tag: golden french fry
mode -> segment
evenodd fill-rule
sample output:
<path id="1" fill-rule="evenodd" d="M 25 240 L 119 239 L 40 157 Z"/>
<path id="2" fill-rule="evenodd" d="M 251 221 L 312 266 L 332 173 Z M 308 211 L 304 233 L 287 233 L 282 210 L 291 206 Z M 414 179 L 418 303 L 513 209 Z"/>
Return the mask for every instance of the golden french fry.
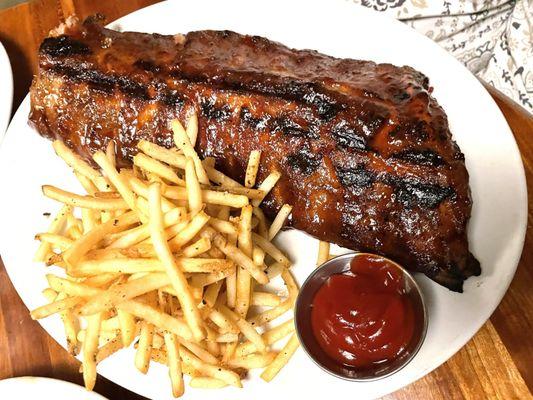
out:
<path id="1" fill-rule="evenodd" d="M 252 258 L 254 263 L 259 266 L 263 266 L 266 253 L 260 248 L 254 245 L 252 253 Z M 268 271 L 266 271 L 267 275 L 268 277 Z M 269 277 L 269 279 L 273 279 L 270 276 Z"/>
<path id="2" fill-rule="evenodd" d="M 227 383 L 221 380 L 215 378 L 205 377 L 195 377 L 190 380 L 189 385 L 194 388 L 209 389 L 217 389 L 227 387 L 228 385 Z"/>
<path id="3" fill-rule="evenodd" d="M 195 242 L 184 248 L 179 252 L 179 256 L 189 257 L 191 258 L 196 257 L 208 251 L 211 247 L 211 243 L 209 239 L 210 238 L 202 237 Z"/>
<path id="4" fill-rule="evenodd" d="M 174 140 L 175 144 L 179 149 L 183 151 L 184 155 L 193 159 L 193 160 L 198 178 L 198 180 L 203 184 L 209 185 L 209 179 L 203 166 L 198 155 L 194 149 L 189 138 L 186 132 L 181 123 L 177 120 L 171 120 L 171 127 L 174 133 Z"/>
<path id="5" fill-rule="evenodd" d="M 123 301 L 128 300 L 170 284 L 170 278 L 163 272 L 153 273 L 147 275 L 142 278 L 136 279 L 123 284 L 116 285 L 103 293 L 89 299 L 85 305 L 80 308 L 80 315 L 90 315 L 115 307 Z"/>
<path id="6" fill-rule="evenodd" d="M 202 198 L 202 194 L 199 182 L 197 177 L 193 160 L 189 157 L 187 160 L 185 172 L 186 182 L 186 187 L 187 197 L 189 208 L 190 214 L 195 214 L 202 210 L 203 206 Z"/>
<path id="7" fill-rule="evenodd" d="M 294 320 L 291 319 L 281 324 L 276 326 L 269 330 L 265 331 L 262 335 L 263 340 L 267 346 L 273 345 L 275 343 L 287 336 L 295 330 L 294 324 Z M 257 352 L 258 350 L 253 342 L 249 341 L 248 342 L 242 343 L 238 345 L 235 351 L 235 357 L 241 357 Z"/>
<path id="8" fill-rule="evenodd" d="M 227 191 L 220 191 L 204 189 L 200 187 L 201 191 L 201 199 L 203 202 L 208 204 L 223 205 L 229 206 L 235 208 L 240 208 L 248 204 L 249 200 L 247 196 L 239 194 L 234 194 Z M 178 200 L 188 200 L 188 192 L 186 188 L 174 186 L 166 186 L 163 191 L 163 195 L 169 199 Z"/>
<path id="9" fill-rule="evenodd" d="M 50 233 L 43 233 L 35 235 L 35 240 L 40 240 L 41 242 L 45 242 L 49 244 L 54 247 L 56 247 L 62 250 L 66 250 L 72 245 L 73 241 L 71 239 L 61 235 Z"/>
<path id="10" fill-rule="evenodd" d="M 67 147 L 63 142 L 59 140 L 55 140 L 52 145 L 57 155 L 63 159 L 67 164 L 77 172 L 91 179 L 96 179 L 100 177 L 100 174 L 95 170 L 79 156 Z"/>
<path id="11" fill-rule="evenodd" d="M 138 221 L 138 217 L 135 213 L 131 211 L 105 223 L 97 226 L 74 242 L 72 246 L 64 253 L 63 258 L 66 263 L 70 266 L 73 265 L 91 249 L 95 247 L 101 239 L 102 240 L 108 234 L 117 232 Z"/>
<path id="12" fill-rule="evenodd" d="M 105 173 L 107 177 L 116 188 L 122 197 L 130 209 L 135 211 L 137 210 L 136 203 L 136 196 L 126 181 L 123 176 L 120 175 L 104 153 L 102 151 L 98 151 L 93 154 L 93 159 L 101 168 Z M 142 214 L 139 218 L 143 219 Z"/>
<path id="13" fill-rule="evenodd" d="M 106 152 L 105 152 L 108 159 L 112 166 L 116 168 L 116 160 L 115 143 L 112 139 L 111 141 L 109 141 L 106 147 Z"/>
<path id="14" fill-rule="evenodd" d="M 192 147 L 194 148 L 196 143 L 198 132 L 198 119 L 196 113 L 193 113 L 189 118 L 187 122 L 186 131 L 186 133 L 189 138 Z"/>
<path id="15" fill-rule="evenodd" d="M 216 305 L 221 312 L 231 319 L 245 337 L 250 341 L 254 343 L 257 349 L 261 352 L 266 352 L 267 347 L 262 337 L 255 329 L 252 324 L 247 321 L 239 316 L 236 312 L 234 312 L 227 307 L 221 304 Z"/>
<path id="16" fill-rule="evenodd" d="M 179 397 L 183 395 L 184 391 L 184 383 L 183 379 L 180 355 L 180 345 L 178 339 L 175 334 L 168 332 L 164 332 L 164 338 L 167 351 L 167 361 L 169 369 L 169 373 L 172 385 L 172 392 L 174 397 Z"/>
<path id="17" fill-rule="evenodd" d="M 150 230 L 153 244 L 158 257 L 164 265 L 168 276 L 172 285 L 177 292 L 179 301 L 181 305 L 188 324 L 196 340 L 202 340 L 205 336 L 202 327 L 203 324 L 186 279 L 182 271 L 177 265 L 166 240 L 163 231 L 163 219 L 161 209 L 161 186 L 157 183 L 150 184 L 149 193 L 150 217 Z"/>
<path id="18" fill-rule="evenodd" d="M 316 265 L 319 266 L 328 260 L 329 256 L 330 248 L 330 244 L 329 242 L 319 241 L 319 247 L 318 252 L 317 261 Z"/>
<path id="19" fill-rule="evenodd" d="M 221 192 L 227 192 L 231 194 L 238 195 L 242 195 L 247 197 L 252 200 L 257 199 L 262 199 L 265 195 L 263 191 L 261 190 L 249 188 L 234 186 L 202 186 L 202 190 L 216 191 Z"/>
<path id="20" fill-rule="evenodd" d="M 208 305 L 209 307 L 213 307 L 219 294 L 223 281 L 221 280 L 209 285 L 206 290 L 205 288 L 203 299 L 204 304 Z"/>
<path id="21" fill-rule="evenodd" d="M 245 318 L 247 314 L 250 303 L 251 291 L 251 285 L 252 285 L 250 273 L 242 267 L 237 268 L 236 299 L 235 310 L 241 317 Z M 247 257 L 252 257 L 253 246 L 251 236 L 251 221 L 253 208 L 250 204 L 241 209 L 241 213 L 239 221 L 238 240 L 238 246 Z"/>
<path id="22" fill-rule="evenodd" d="M 279 211 L 272 223 L 269 230 L 268 234 L 268 238 L 271 242 L 283 226 L 287 218 L 292 211 L 292 206 L 288 205 L 289 204 L 284 204 Z"/>
<path id="23" fill-rule="evenodd" d="M 98 341 L 100 330 L 100 325 L 102 318 L 101 312 L 87 317 L 87 328 L 82 350 L 83 354 L 83 375 L 85 386 L 88 390 L 93 390 L 96 379 L 96 358 L 98 350 Z"/>
<path id="24" fill-rule="evenodd" d="M 268 283 L 268 278 L 262 269 L 258 266 L 254 264 L 252 260 L 248 257 L 239 249 L 233 245 L 229 243 L 219 234 L 212 232 L 212 241 L 226 256 L 232 260 L 238 265 L 242 267 L 248 271 L 252 277 L 262 284 Z"/>
<path id="25" fill-rule="evenodd" d="M 117 309 L 117 316 L 119 321 L 120 329 L 120 335 L 122 343 L 125 348 L 130 346 L 133 341 L 135 337 L 136 331 L 136 324 L 135 317 L 131 314 L 123 310 Z"/>
<path id="26" fill-rule="evenodd" d="M 169 167 L 161 162 L 146 155 L 142 153 L 138 153 L 133 159 L 135 165 L 145 171 L 153 174 L 168 181 L 176 184 L 181 186 L 185 186 L 185 181 L 181 178 Z"/>
<path id="27" fill-rule="evenodd" d="M 211 354 L 205 349 L 200 345 L 196 343 L 182 339 L 180 339 L 180 344 L 181 344 L 202 361 L 211 364 L 217 364 L 218 362 L 217 358 Z"/>
<path id="28" fill-rule="evenodd" d="M 84 299 L 82 297 L 74 296 L 61 299 L 37 308 L 30 313 L 32 319 L 36 320 L 44 318 L 56 313 L 59 313 L 67 310 L 75 306 L 80 303 Z"/>
<path id="29" fill-rule="evenodd" d="M 262 368 L 267 367 L 275 358 L 277 354 L 273 352 L 266 352 L 268 353 L 257 354 L 253 354 L 246 356 L 242 357 L 238 357 L 231 359 L 227 362 L 228 367 L 233 368 L 243 368 L 249 370 L 249 369 Z"/>
<path id="30" fill-rule="evenodd" d="M 274 307 L 279 305 L 282 301 L 280 297 L 272 293 L 256 291 L 252 293 L 252 299 L 251 304 L 255 306 L 263 306 Z"/>
<path id="31" fill-rule="evenodd" d="M 238 230 L 237 228 L 232 222 L 216 218 L 211 217 L 209 221 L 209 225 L 210 225 L 216 230 L 221 233 L 229 235 L 233 235 L 237 236 L 238 234 Z"/>
<path id="32" fill-rule="evenodd" d="M 71 206 L 64 205 L 57 214 L 52 221 L 48 229 L 47 233 L 54 234 L 59 234 L 64 227 L 68 217 L 71 214 L 72 210 Z M 50 243 L 46 242 L 41 242 L 37 251 L 34 257 L 34 261 L 39 262 L 44 262 L 51 249 Z"/>
<path id="33" fill-rule="evenodd" d="M 276 246 L 266 239 L 253 231 L 252 236 L 253 242 L 264 250 L 268 254 L 273 257 L 276 261 L 286 266 L 288 266 L 291 264 L 289 260 Z"/>
<path id="34" fill-rule="evenodd" d="M 168 241 L 168 245 L 171 251 L 174 252 L 179 251 L 183 245 L 187 244 L 190 241 L 196 236 L 209 220 L 210 218 L 205 212 L 201 211 L 195 215 L 187 225 L 176 234 L 173 238 Z"/>
<path id="35" fill-rule="evenodd" d="M 296 333 L 293 333 L 288 342 L 278 354 L 270 365 L 265 369 L 261 375 L 261 378 L 267 382 L 270 382 L 279 372 L 287 363 L 299 346 L 299 342 Z"/>
<path id="36" fill-rule="evenodd" d="M 252 150 L 250 154 L 246 171 L 245 176 L 245 187 L 251 188 L 251 187 L 255 186 L 256 178 L 259 167 L 261 152 L 256 150 Z"/>
<path id="37" fill-rule="evenodd" d="M 214 168 L 207 165 L 204 165 L 207 174 L 209 179 L 214 183 L 219 185 L 223 187 L 232 187 L 230 188 L 239 187 L 243 187 L 241 184 L 222 173 Z"/>
<path id="38" fill-rule="evenodd" d="M 92 181 L 87 177 L 86 176 L 75 171 L 75 175 L 78 180 L 84 189 L 90 196 L 94 196 L 97 191 L 98 193 L 98 189 Z"/>
<path id="39" fill-rule="evenodd" d="M 137 147 L 146 154 L 151 157 L 155 159 L 163 162 L 167 164 L 184 170 L 186 162 L 186 156 L 177 153 L 176 149 L 167 149 L 158 145 L 154 143 L 149 142 L 145 140 L 140 140 Z"/>
<path id="40" fill-rule="evenodd" d="M 258 233 L 259 235 L 265 238 L 268 238 L 268 232 L 269 230 L 265 215 L 264 214 L 262 210 L 258 207 L 254 206 L 253 213 L 253 214 L 258 220 L 258 227 L 257 225 Z"/>
<path id="41" fill-rule="evenodd" d="M 216 338 L 216 342 L 219 343 L 236 344 L 239 338 L 239 335 L 234 333 L 229 332 L 220 335 Z M 228 351 L 230 352 L 225 352 L 229 355 L 224 358 L 227 359 L 231 358 L 231 357 L 233 353 L 232 351 Z"/>
<path id="42" fill-rule="evenodd" d="M 118 308 L 122 309 L 135 316 L 152 324 L 162 330 L 166 330 L 188 340 L 192 340 L 193 338 L 191 331 L 187 324 L 179 318 L 171 316 L 158 310 L 151 306 L 137 301 L 129 300 L 119 304 Z"/>
<path id="43" fill-rule="evenodd" d="M 123 344 L 120 338 L 117 337 L 107 342 L 107 343 L 99 348 L 96 355 L 96 364 L 98 364 L 123 348 Z"/>
<path id="44" fill-rule="evenodd" d="M 230 385 L 241 388 L 242 384 L 239 375 L 234 372 L 222 367 L 206 363 L 202 361 L 195 356 L 187 350 L 182 347 L 180 349 L 180 354 L 183 361 L 189 363 L 194 368 L 206 376 L 218 379 L 223 381 Z"/>
<path id="45" fill-rule="evenodd" d="M 270 191 L 276 184 L 279 179 L 280 179 L 281 175 L 278 171 L 273 171 L 267 176 L 259 186 L 258 189 L 263 191 L 265 193 L 264 194 L 263 198 L 253 200 L 252 203 L 254 207 L 258 207 L 261 203 L 262 201 Z"/>
<path id="46" fill-rule="evenodd" d="M 270 280 L 271 280 L 278 276 L 283 272 L 286 267 L 283 264 L 276 262 L 266 268 L 265 272 Z"/>

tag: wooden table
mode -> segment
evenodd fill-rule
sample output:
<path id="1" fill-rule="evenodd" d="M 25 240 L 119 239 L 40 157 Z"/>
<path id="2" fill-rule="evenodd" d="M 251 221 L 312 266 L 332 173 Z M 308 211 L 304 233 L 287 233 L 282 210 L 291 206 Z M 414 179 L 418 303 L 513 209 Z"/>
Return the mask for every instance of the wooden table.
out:
<path id="1" fill-rule="evenodd" d="M 447 362 L 425 377 L 403 389 L 387 396 L 383 399 L 439 399 L 530 399 L 533 386 L 533 276 L 533 216 L 530 211 L 525 246 L 517 272 L 508 292 L 490 319 L 469 343 Z M 109 1 L 87 0 L 39 0 L 0 11 L 0 40 L 6 47 L 12 63 L 15 81 L 14 110 L 18 106 L 28 90 L 32 75 L 35 70 L 37 49 L 43 37 L 66 16 L 76 13 L 80 18 L 98 12 L 107 16 L 110 21 L 145 6 L 157 2 L 152 0 L 131 0 Z M 78 372 L 79 363 L 64 350 L 34 321 L 29 318 L 28 312 L 13 287 L 0 261 L 0 379 L 28 375 L 54 377 L 82 384 L 81 376 Z M 522 154 L 528 182 L 529 203 L 533 195 L 533 117 L 495 89 L 487 88 L 504 114 L 514 133 Z M 100 377 L 95 390 L 111 399 L 140 399 L 142 398 Z"/>

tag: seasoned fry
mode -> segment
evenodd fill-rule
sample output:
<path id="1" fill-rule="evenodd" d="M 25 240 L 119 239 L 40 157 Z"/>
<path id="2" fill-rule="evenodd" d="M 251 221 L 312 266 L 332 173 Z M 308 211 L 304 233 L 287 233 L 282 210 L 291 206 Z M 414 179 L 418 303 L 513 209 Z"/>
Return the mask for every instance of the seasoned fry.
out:
<path id="1" fill-rule="evenodd" d="M 269 229 L 267 225 L 266 218 L 262 210 L 258 207 L 254 206 L 253 213 L 253 214 L 258 220 L 258 234 L 264 238 L 268 238 L 268 233 Z"/>
<path id="2" fill-rule="evenodd" d="M 57 214 L 52 221 L 48 229 L 47 233 L 54 234 L 59 234 L 64 227 L 68 217 L 72 212 L 72 208 L 68 205 L 64 205 Z M 50 243 L 46 242 L 41 242 L 37 251 L 34 257 L 34 261 L 39 262 L 44 262 L 51 249 Z"/>
<path id="3" fill-rule="evenodd" d="M 164 273 L 153 273 L 145 276 L 145 277 L 133 280 L 123 284 L 116 285 L 103 293 L 88 300 L 86 304 L 80 309 L 80 315 L 89 315 L 112 308 L 119 304 L 123 301 L 137 297 L 143 294 L 160 288 L 170 284 L 170 278 Z"/>
<path id="4" fill-rule="evenodd" d="M 191 331 L 187 324 L 180 319 L 159 311 L 153 307 L 143 303 L 136 301 L 129 300 L 121 303 L 118 307 L 141 319 L 145 320 L 162 330 L 167 330 L 173 333 L 188 340 L 192 340 L 193 338 Z"/>
<path id="5" fill-rule="evenodd" d="M 189 385 L 194 388 L 211 389 L 217 389 L 227 387 L 228 385 L 227 383 L 221 380 L 215 378 L 205 377 L 195 377 L 190 380 Z"/>
<path id="6" fill-rule="evenodd" d="M 67 165 L 74 169 L 78 173 L 91 179 L 96 179 L 100 177 L 100 174 L 95 170 L 79 156 L 71 150 L 60 140 L 55 140 L 52 145 L 57 155 L 63 159 Z"/>
<path id="7" fill-rule="evenodd" d="M 282 301 L 280 297 L 276 295 L 271 293 L 255 291 L 252 295 L 252 300 L 251 304 L 254 306 L 263 306 L 274 307 L 279 305 Z"/>
<path id="8" fill-rule="evenodd" d="M 87 196 L 79 195 L 74 193 L 68 192 L 50 185 L 43 185 L 42 190 L 44 195 L 52 199 L 74 207 L 79 207 L 100 210 L 123 210 L 128 208 L 128 206 L 124 200 L 120 199 L 109 199 Z"/>
<path id="9" fill-rule="evenodd" d="M 223 187 L 231 187 L 229 188 L 238 187 L 243 187 L 242 185 L 214 168 L 209 166 L 205 166 L 206 173 L 211 181 Z"/>
<path id="10" fill-rule="evenodd" d="M 190 214 L 195 214 L 202 210 L 203 206 L 202 198 L 202 194 L 199 182 L 197 177 L 193 160 L 189 157 L 187 160 L 185 172 L 186 182 L 186 187 L 187 197 L 189 208 Z"/>
<path id="11" fill-rule="evenodd" d="M 261 375 L 261 378 L 267 382 L 270 382 L 279 372 L 287 363 L 299 346 L 298 336 L 294 333 L 293 333 L 288 342 L 278 354 L 270 365 L 265 369 Z"/>
<path id="12" fill-rule="evenodd" d="M 96 364 L 98 364 L 123 348 L 122 342 L 120 338 L 116 337 L 105 344 L 98 349 L 96 357 Z"/>
<path id="13" fill-rule="evenodd" d="M 130 209 L 135 210 L 135 195 L 131 189 L 127 184 L 124 179 L 117 171 L 115 167 L 105 154 L 101 151 L 97 151 L 93 156 L 93 160 L 100 166 L 102 170 L 106 173 L 107 177 L 116 188 L 121 195 L 124 200 L 128 205 Z"/>
<path id="14" fill-rule="evenodd" d="M 133 159 L 134 164 L 145 171 L 153 174 L 168 181 L 176 184 L 181 186 L 185 186 L 185 181 L 176 174 L 172 169 L 161 162 L 150 157 L 142 153 L 138 153 Z"/>
<path id="15" fill-rule="evenodd" d="M 278 171 L 273 171 L 267 176 L 259 186 L 258 189 L 263 191 L 265 193 L 264 194 L 263 198 L 253 200 L 252 203 L 254 207 L 258 207 L 261 203 L 262 201 L 270 191 L 276 184 L 279 179 L 280 179 L 281 175 Z"/>
<path id="16" fill-rule="evenodd" d="M 237 268 L 236 299 L 235 310 L 241 317 L 245 318 L 250 304 L 251 290 L 252 283 L 250 273 L 242 267 Z M 248 205 L 241 209 L 241 213 L 239 221 L 238 240 L 238 246 L 247 257 L 252 257 L 252 250 L 253 248 L 251 236 L 251 230 L 252 206 Z"/>
<path id="17" fill-rule="evenodd" d="M 269 330 L 265 331 L 262 335 L 263 340 L 267 346 L 273 345 L 275 343 L 287 336 L 295 330 L 293 318 Z M 248 342 L 242 343 L 238 345 L 235 351 L 235 357 L 242 357 L 253 353 L 258 351 L 256 346 L 253 342 L 249 341 Z"/>
<path id="18" fill-rule="evenodd" d="M 319 241 L 319 246 L 317 260 L 316 265 L 319 266 L 325 262 L 329 259 L 330 248 L 330 244 L 329 242 Z"/>
<path id="19" fill-rule="evenodd" d="M 106 147 L 106 155 L 109 161 L 114 168 L 116 168 L 116 160 L 115 143 L 112 139 L 111 141 L 109 141 Z"/>
<path id="20" fill-rule="evenodd" d="M 172 392 L 174 397 L 179 397 L 183 395 L 184 391 L 184 384 L 182 370 L 181 366 L 180 351 L 180 345 L 178 340 L 175 334 L 168 332 L 164 332 L 164 338 L 167 351 L 167 362 L 169 369 L 169 373 L 172 385 Z"/>
<path id="21" fill-rule="evenodd" d="M 266 352 L 268 353 L 257 354 L 253 354 L 243 357 L 239 357 L 231 359 L 227 362 L 227 365 L 232 368 L 240 368 L 249 369 L 262 368 L 266 367 L 273 361 L 277 354 L 273 352 Z"/>
<path id="22" fill-rule="evenodd" d="M 193 160 L 198 178 L 198 180 L 203 184 L 209 185 L 209 179 L 199 158 L 191 143 L 190 139 L 182 125 L 178 120 L 172 120 L 171 123 L 171 127 L 174 133 L 174 141 L 176 145 L 179 149 L 183 151 L 184 155 L 193 159 Z"/>
<path id="23" fill-rule="evenodd" d="M 187 350 L 182 347 L 180 349 L 180 354 L 183 361 L 189 363 L 192 367 L 196 369 L 201 373 L 209 377 L 215 378 L 227 383 L 228 384 L 237 387 L 243 387 L 239 376 L 234 372 L 224 368 L 206 363 L 202 361 L 195 356 Z"/>
<path id="24" fill-rule="evenodd" d="M 203 202 L 209 204 L 224 205 L 236 208 L 241 208 L 249 203 L 248 197 L 244 195 L 234 194 L 228 191 L 220 191 L 201 189 L 201 198 Z M 169 199 L 178 200 L 188 200 L 188 194 L 187 189 L 175 186 L 166 186 L 163 191 L 163 195 Z"/>
<path id="25" fill-rule="evenodd" d="M 136 330 L 136 326 L 135 319 L 133 315 L 123 310 L 118 309 L 117 312 L 117 316 L 119 321 L 120 327 L 120 334 L 123 346 L 128 347 L 130 346 L 135 337 Z M 83 308 L 80 312 L 83 316 Z"/>
<path id="26" fill-rule="evenodd" d="M 96 380 L 96 358 L 98 350 L 98 340 L 100 329 L 100 325 L 102 318 L 101 312 L 87 317 L 87 326 L 85 338 L 83 345 L 83 375 L 85 386 L 88 390 L 93 390 Z"/>
<path id="27" fill-rule="evenodd" d="M 158 145 L 154 143 L 149 142 L 145 140 L 140 140 L 137 146 L 139 149 L 147 155 L 155 159 L 163 162 L 174 167 L 184 170 L 186 163 L 186 156 L 177 153 L 176 149 L 167 149 Z"/>
<path id="28" fill-rule="evenodd" d="M 55 301 L 37 308 L 30 313 L 32 319 L 36 320 L 44 318 L 56 313 L 58 313 L 69 309 L 75 306 L 81 302 L 83 298 L 76 296 L 60 299 Z"/>
<path id="29" fill-rule="evenodd" d="M 284 204 L 279 211 L 271 225 L 269 229 L 268 235 L 268 239 L 271 241 L 277 234 L 283 226 L 287 218 L 292 211 L 292 206 L 288 205 L 289 204 Z"/>
<path id="30" fill-rule="evenodd" d="M 45 242 L 49 244 L 54 247 L 64 250 L 68 249 L 72 244 L 73 240 L 61 235 L 50 233 L 43 233 L 41 234 L 37 234 L 35 237 L 36 240 L 40 240 L 41 242 Z"/>
<path id="31" fill-rule="evenodd" d="M 253 242 L 263 249 L 266 253 L 273 257 L 276 261 L 286 266 L 288 266 L 291 264 L 288 258 L 273 244 L 263 237 L 258 234 L 254 232 L 252 234 L 252 238 Z"/>
<path id="32" fill-rule="evenodd" d="M 260 284 L 264 284 L 268 283 L 268 278 L 264 272 L 260 267 L 254 264 L 252 260 L 248 257 L 239 249 L 233 245 L 229 244 L 221 235 L 215 233 L 212 240 L 215 245 L 229 258 L 237 264 L 247 270 Z"/>
<path id="33" fill-rule="evenodd" d="M 187 283 L 182 271 L 176 263 L 171 253 L 169 245 L 164 237 L 163 229 L 163 219 L 161 209 L 161 187 L 159 183 L 154 183 L 150 186 L 149 193 L 150 215 L 150 230 L 154 248 L 159 258 L 165 267 L 168 276 L 172 285 L 177 292 L 179 300 L 185 315 L 185 317 L 196 340 L 202 340 L 205 335 L 202 326 L 202 321 Z"/>
<path id="34" fill-rule="evenodd" d="M 108 234 L 117 232 L 125 227 L 137 222 L 139 217 L 135 213 L 131 211 L 96 227 L 75 241 L 73 245 L 64 253 L 63 258 L 66 263 L 70 266 L 73 265 L 101 240 Z"/>
<path id="35" fill-rule="evenodd" d="M 221 304 L 218 304 L 218 309 L 224 314 L 231 319 L 245 337 L 250 341 L 254 343 L 257 349 L 261 352 L 266 352 L 267 348 L 265 342 L 261 336 L 250 323 L 231 310 L 227 307 Z"/>
<path id="36" fill-rule="evenodd" d="M 251 187 L 255 186 L 256 178 L 259 167 L 261 152 L 256 150 L 252 150 L 250 154 L 248 163 L 245 175 L 245 187 L 251 188 Z"/>
<path id="37" fill-rule="evenodd" d="M 192 147 L 194 148 L 196 143 L 198 132 L 198 119 L 196 113 L 193 113 L 189 118 L 187 122 L 186 131 L 186 133 L 189 138 Z"/>

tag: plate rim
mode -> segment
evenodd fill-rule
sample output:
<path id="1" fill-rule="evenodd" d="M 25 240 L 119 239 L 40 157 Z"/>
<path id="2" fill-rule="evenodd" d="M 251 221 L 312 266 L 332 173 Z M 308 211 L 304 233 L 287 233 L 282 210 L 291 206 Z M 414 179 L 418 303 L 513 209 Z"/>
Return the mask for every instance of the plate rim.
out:
<path id="1" fill-rule="evenodd" d="M 10 119 L 13 108 L 14 83 L 12 69 L 9 57 L 5 48 L 0 40 L 0 77 L 3 76 L 6 78 L 7 85 L 5 95 L 6 107 L 0 110 L 0 146 L 3 139 L 9 128 L 10 123 Z M 6 122 L 2 122 L 4 117 Z M 2 103 L 0 101 L 0 106 Z M 5 63 L 2 62 L 5 60 Z"/>
<path id="2" fill-rule="evenodd" d="M 521 250 L 515 257 L 514 266 L 512 271 L 512 275 L 507 283 L 500 299 L 492 308 L 486 319 L 478 325 L 471 335 L 467 335 L 464 339 L 464 343 L 453 351 L 441 352 L 442 356 L 437 358 L 438 362 L 433 366 L 422 370 L 417 374 L 414 380 L 402 382 L 401 385 L 395 385 L 391 393 L 400 389 L 420 379 L 424 376 L 440 366 L 465 346 L 487 321 L 501 302 L 514 278 L 523 250 L 527 228 L 527 215 L 528 211 L 527 190 L 527 184 L 523 162 L 524 161 L 520 160 L 520 170 L 516 172 L 516 178 L 520 180 L 520 189 L 522 189 L 522 195 L 520 201 L 524 207 L 519 212 L 523 217 L 519 233 L 520 241 L 515 241 Z M 499 115 L 498 116 L 504 122 L 513 145 L 517 154 L 520 155 L 521 153 L 513 133 L 505 117 L 490 94 L 478 79 L 461 63 L 439 46 L 428 38 L 409 27 L 394 19 L 364 7 L 351 3 L 346 2 L 351 7 L 358 8 L 362 12 L 374 15 L 375 18 L 379 18 L 386 21 L 401 26 L 431 43 L 440 49 L 442 53 L 451 58 L 474 78 L 476 84 L 485 94 L 490 101 L 493 108 Z M 126 19 L 134 14 L 141 13 L 148 9 L 157 8 L 161 7 L 163 9 L 168 6 L 166 1 L 142 8 L 120 18 L 110 24 L 121 24 Z M 24 111 L 24 107 L 29 103 L 29 93 L 18 108 L 12 120 L 13 121 L 17 120 L 16 115 L 20 112 Z M 341 0 L 336 0 L 340 3 L 346 3 Z M 46 329 L 43 329 L 51 336 Z M 107 377 L 107 373 L 102 375 Z M 8 127 L 7 132 L 11 131 Z M 24 303 L 26 303 L 19 294 Z M 0 242 L 0 250 L 2 245 Z M 129 390 L 134 390 L 126 387 Z"/>

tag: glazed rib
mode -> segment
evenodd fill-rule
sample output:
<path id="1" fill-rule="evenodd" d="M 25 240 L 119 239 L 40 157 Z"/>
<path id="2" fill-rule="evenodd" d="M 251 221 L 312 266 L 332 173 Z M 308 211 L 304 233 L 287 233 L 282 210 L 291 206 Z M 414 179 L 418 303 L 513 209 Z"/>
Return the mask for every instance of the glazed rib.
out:
<path id="1" fill-rule="evenodd" d="M 466 229 L 471 209 L 468 178 L 463 155 L 451 137 L 445 113 L 432 96 L 427 77 L 412 68 L 330 57 L 310 50 L 295 50 L 260 37 L 242 35 L 227 31 L 201 31 L 175 36 L 112 31 L 102 27 L 98 18 L 90 18 L 83 23 L 69 25 L 61 35 L 45 39 L 40 48 L 38 73 L 31 88 L 32 109 L 30 119 L 41 135 L 53 139 L 61 139 L 85 158 L 115 139 L 120 166 L 130 165 L 138 140 L 145 139 L 170 148 L 173 143 L 168 121 L 174 118 L 184 121 L 195 111 L 199 119 L 198 151 L 201 155 L 215 157 L 218 168 L 241 182 L 251 150 L 262 150 L 258 182 L 275 169 L 282 173 L 281 180 L 261 206 L 271 218 L 285 202 L 294 206 L 289 224 L 318 238 L 353 249 L 383 254 L 455 291 L 461 291 L 465 278 L 481 273 L 479 263 L 469 251 Z"/>

